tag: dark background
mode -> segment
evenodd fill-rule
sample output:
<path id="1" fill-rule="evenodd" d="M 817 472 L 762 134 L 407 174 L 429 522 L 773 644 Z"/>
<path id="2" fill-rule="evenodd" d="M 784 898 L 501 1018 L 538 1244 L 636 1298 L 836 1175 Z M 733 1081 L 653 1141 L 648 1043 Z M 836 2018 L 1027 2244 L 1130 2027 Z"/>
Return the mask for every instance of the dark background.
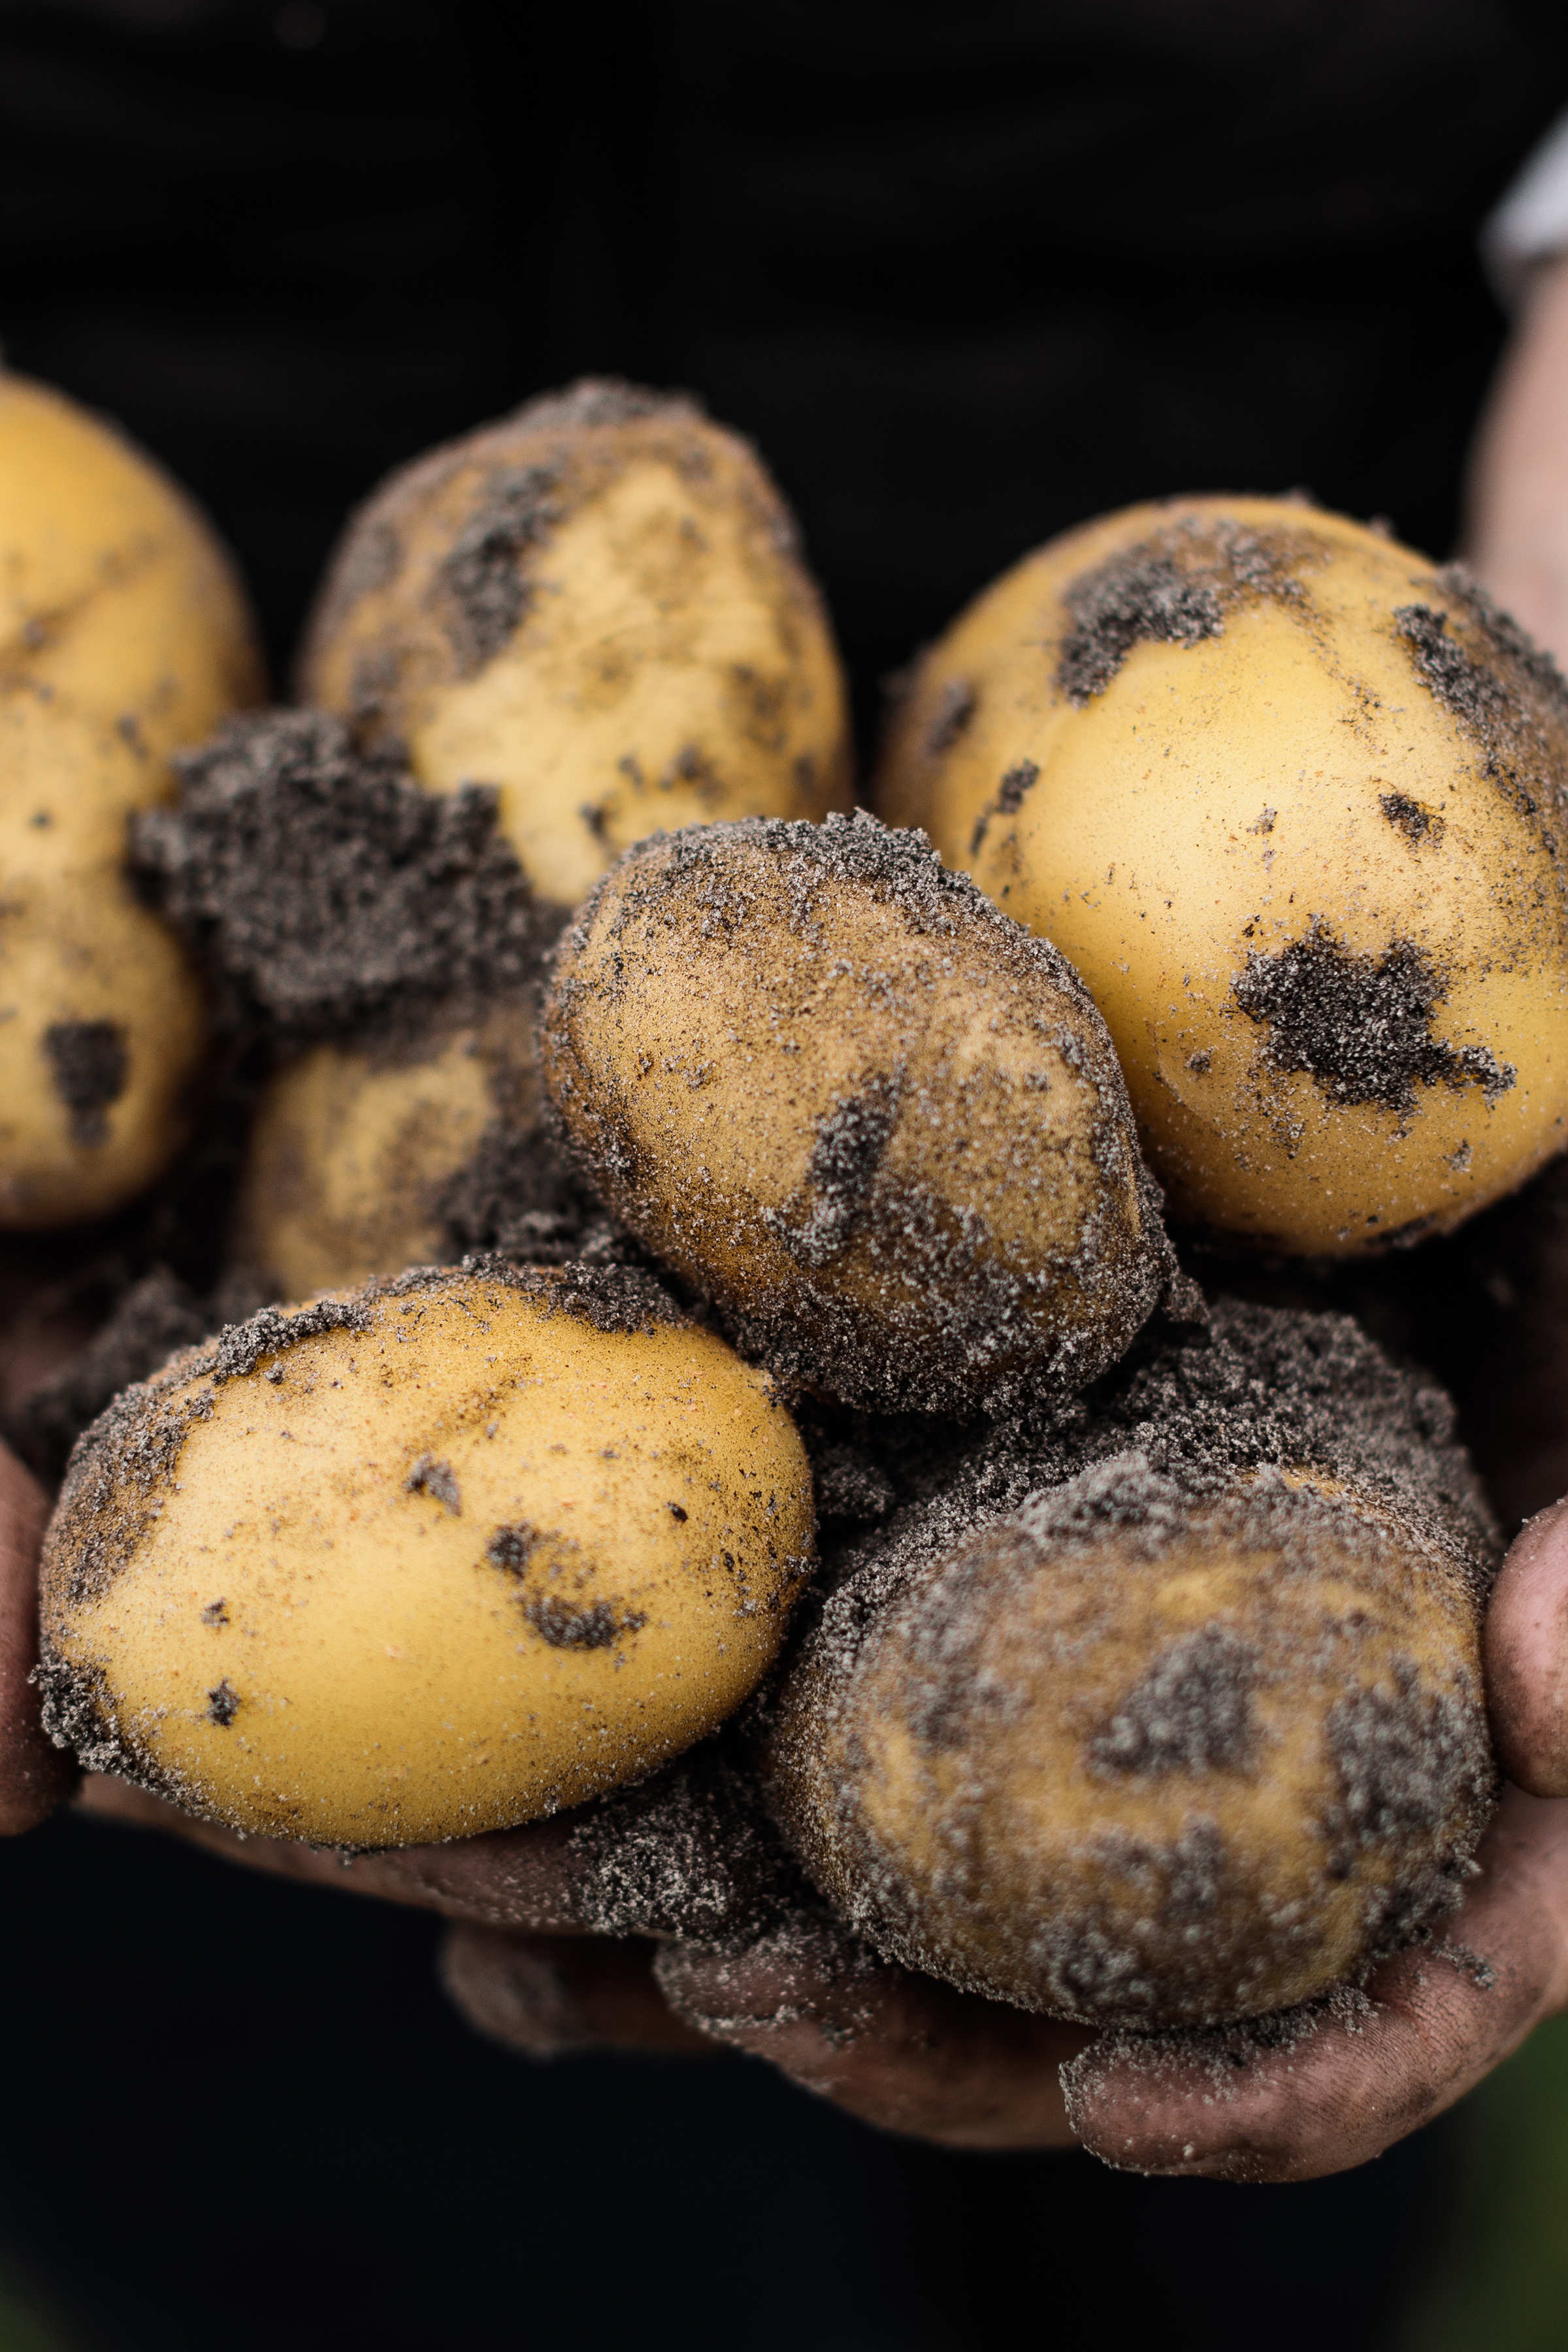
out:
<path id="1" fill-rule="evenodd" d="M 0 326 L 10 362 L 115 415 L 207 502 L 251 581 L 280 681 L 315 578 L 345 510 L 392 463 L 586 370 L 689 385 L 758 441 L 802 517 L 871 730 L 879 679 L 1003 564 L 1064 523 L 1146 493 L 1301 485 L 1439 553 L 1453 541 L 1464 446 L 1504 329 L 1473 257 L 1478 223 L 1568 93 L 1568 10 L 1486 0 L 998 0 L 484 7 L 409 0 L 0 0 Z M 519 2063 L 469 2036 L 435 1990 L 429 1921 L 257 1880 L 153 1842 L 69 1821 L 0 1854 L 0 2237 L 104 2347 L 542 2347 L 903 2352 L 1028 2341 L 1216 2347 L 1381 2345 L 1404 2271 L 1445 2229 L 1445 2128 L 1349 2179 L 1282 2191 L 1129 2182 L 1070 2157 L 957 2158 L 877 2137 L 742 2062 Z"/>

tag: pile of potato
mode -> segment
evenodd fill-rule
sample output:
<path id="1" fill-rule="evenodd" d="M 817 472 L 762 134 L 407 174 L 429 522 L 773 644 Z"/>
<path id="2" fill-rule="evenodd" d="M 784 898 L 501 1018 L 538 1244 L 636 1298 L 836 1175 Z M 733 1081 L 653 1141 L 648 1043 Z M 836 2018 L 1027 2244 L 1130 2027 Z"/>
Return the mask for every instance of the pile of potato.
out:
<path id="1" fill-rule="evenodd" d="M 1335 1265 L 1411 1247 L 1517 1190 L 1568 1143 L 1568 688 L 1467 579 L 1305 501 L 1201 498 L 1133 509 L 1053 541 L 986 592 L 916 664 L 890 716 L 872 803 L 853 813 L 846 696 L 829 627 L 784 508 L 752 451 L 687 401 L 599 383 L 542 400 L 398 474 L 350 521 L 307 635 L 296 710 L 265 713 L 243 604 L 201 520 L 115 436 L 44 390 L 0 376 L 4 927 L 12 1106 L 0 1133 L 0 1213 L 14 1226 L 68 1225 L 124 1206 L 174 1163 L 202 1118 L 204 1051 L 254 1072 L 247 1162 L 223 1215 L 232 1297 L 268 1302 L 125 1387 L 78 1443 L 47 1543 L 41 1674 L 51 1730 L 81 1758 L 232 1827 L 364 1850 L 525 1822 L 644 1778 L 722 1726 L 795 1872 L 877 1949 L 975 1991 L 1053 2014 L 1149 2026 L 1255 2015 L 1314 1998 L 1436 1927 L 1454 1905 L 1495 1796 L 1478 1633 L 1500 1535 L 1442 1391 L 1326 1304 Z"/>

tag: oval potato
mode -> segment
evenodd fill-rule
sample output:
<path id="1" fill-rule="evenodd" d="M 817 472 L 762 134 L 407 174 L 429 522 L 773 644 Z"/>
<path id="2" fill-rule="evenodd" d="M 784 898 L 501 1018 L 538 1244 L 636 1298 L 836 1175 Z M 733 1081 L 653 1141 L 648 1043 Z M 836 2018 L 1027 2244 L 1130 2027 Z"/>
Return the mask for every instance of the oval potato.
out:
<path id="1" fill-rule="evenodd" d="M 811 1478 L 800 1438 L 765 1379 L 677 1313 L 651 1280 L 618 1269 L 519 1272 L 499 1265 L 422 1272 L 290 1315 L 272 1308 L 120 1398 L 79 1447 L 47 1540 L 43 1577 L 44 1679 L 51 1729 L 85 1757 L 235 1828 L 356 1847 L 426 1842 L 525 1822 L 643 1775 L 714 1727 L 745 1697 L 773 1657 L 812 1549 Z"/>
<path id="2" fill-rule="evenodd" d="M 878 1528 L 828 1558 L 826 1591 L 772 1698 L 758 1755 L 777 1820 L 819 1890 L 884 1955 L 994 1999 L 1099 2025 L 1174 2026 L 1252 2015 L 1311 2000 L 1427 1933 L 1456 1906 L 1496 1792 L 1481 1679 L 1479 1629 L 1498 1532 L 1442 1391 L 1383 1354 L 1347 1317 L 1287 1313 L 1215 1299 L 1202 1326 L 1168 1326 L 1099 1388 L 1088 1416 L 993 1424 L 945 1455 L 897 1467 L 903 1498 Z"/>
<path id="3" fill-rule="evenodd" d="M 859 817 L 814 825 L 754 819 L 650 840 L 615 868 L 558 946 L 542 1027 L 544 1078 L 568 1134 L 615 1213 L 655 1255 L 716 1303 L 742 1348 L 792 1380 L 860 1406 L 975 1413 L 1028 1386 L 1058 1393 L 1088 1384 L 1125 1349 L 1159 1299 L 1173 1267 L 1112 1049 L 1088 996 L 1062 960 L 941 868 L 923 838 Z"/>
<path id="4" fill-rule="evenodd" d="M 205 1016 L 199 978 L 173 933 L 134 895 L 125 864 L 131 816 L 174 795 L 170 754 L 261 691 L 261 671 L 247 613 L 228 562 L 202 518 L 144 456 L 58 394 L 0 371 L 0 1223 L 26 1229 L 66 1224 L 108 1213 L 144 1188 L 185 1135 L 188 1089 L 205 1047 Z"/>
<path id="5" fill-rule="evenodd" d="M 390 478 L 353 520 L 330 572 L 302 656 L 300 697 L 341 716 L 370 747 L 395 741 L 432 792 L 477 782 L 498 789 L 501 823 L 534 889 L 548 902 L 574 908 L 624 847 L 658 828 L 757 813 L 812 818 L 847 803 L 851 754 L 845 689 L 830 630 L 786 509 L 752 449 L 684 398 L 586 382 L 439 449 Z"/>
<path id="6" fill-rule="evenodd" d="M 1300 502 L 1215 497 L 1136 507 L 1051 541 L 985 592 L 925 656 L 890 729 L 877 801 L 890 821 L 925 824 L 943 856 L 1064 951 L 1084 978 L 1116 1041 L 1151 1161 L 1177 1216 L 1237 1241 L 1283 1252 L 1347 1255 L 1448 1227 L 1520 1183 L 1568 1139 L 1568 699 L 1556 671 L 1468 581 L 1372 531 Z"/>

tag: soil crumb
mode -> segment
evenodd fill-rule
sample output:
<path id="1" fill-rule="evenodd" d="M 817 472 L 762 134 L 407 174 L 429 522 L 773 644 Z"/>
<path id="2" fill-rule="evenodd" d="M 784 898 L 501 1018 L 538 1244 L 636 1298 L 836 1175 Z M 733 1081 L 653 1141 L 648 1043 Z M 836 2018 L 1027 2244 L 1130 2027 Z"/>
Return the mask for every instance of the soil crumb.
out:
<path id="1" fill-rule="evenodd" d="M 1351 951 L 1320 921 L 1306 937 L 1273 955 L 1253 953 L 1234 988 L 1236 1002 L 1248 1018 L 1269 1031 L 1263 1059 L 1279 1073 L 1306 1072 L 1330 1098 L 1342 1104 L 1374 1104 L 1406 1116 L 1417 1108 L 1416 1087 L 1441 1084 L 1454 1090 L 1478 1084 L 1489 1103 L 1513 1087 L 1517 1072 L 1483 1046 L 1455 1046 L 1434 1036 L 1433 1026 L 1447 982 L 1424 950 L 1409 940 L 1396 941 L 1380 957 Z"/>
<path id="2" fill-rule="evenodd" d="M 55 1092 L 67 1109 L 73 1140 L 87 1149 L 103 1143 L 109 1132 L 105 1113 L 123 1094 L 129 1076 L 129 1049 L 123 1026 L 110 1020 L 53 1024 L 44 1032 L 43 1046 Z"/>
<path id="3" fill-rule="evenodd" d="M 1222 517 L 1185 516 L 1081 573 L 1065 592 L 1069 625 L 1061 645 L 1057 669 L 1058 690 L 1079 708 L 1107 688 L 1137 643 L 1151 642 L 1193 646 L 1222 634 L 1227 613 L 1243 604 L 1267 598 L 1289 604 L 1303 600 L 1298 573 L 1318 556 L 1308 534 L 1285 529 L 1260 532 Z"/>
<path id="4" fill-rule="evenodd" d="M 441 568 L 441 583 L 448 599 L 447 627 L 462 676 L 475 675 L 509 641 L 531 604 L 532 589 L 520 565 L 522 558 L 547 540 L 560 512 L 552 499 L 559 484 L 559 472 L 549 465 L 501 469 L 491 478 L 479 508 L 458 537 Z"/>
<path id="5" fill-rule="evenodd" d="M 1423 686 L 1449 711 L 1476 747 L 1484 772 L 1536 826 L 1550 855 L 1560 856 L 1568 822 L 1568 685 L 1554 661 L 1499 606 L 1462 566 L 1451 565 L 1438 574 L 1434 587 L 1444 604 L 1415 602 L 1397 609 L 1393 619 Z"/>
<path id="6" fill-rule="evenodd" d="M 1087 1751 L 1093 1768 L 1103 1774 L 1134 1773 L 1145 1776 L 1243 1769 L 1252 1762 L 1258 1742 L 1251 1705 L 1260 1659 L 1256 1646 L 1222 1624 L 1210 1624 L 1167 1645 L 1121 1702 L 1106 1727 L 1089 1740 Z"/>
<path id="7" fill-rule="evenodd" d="M 1413 847 L 1429 840 L 1434 845 L 1441 840 L 1445 828 L 1445 819 L 1407 795 L 1398 793 L 1386 793 L 1379 795 L 1379 804 L 1389 822 Z"/>

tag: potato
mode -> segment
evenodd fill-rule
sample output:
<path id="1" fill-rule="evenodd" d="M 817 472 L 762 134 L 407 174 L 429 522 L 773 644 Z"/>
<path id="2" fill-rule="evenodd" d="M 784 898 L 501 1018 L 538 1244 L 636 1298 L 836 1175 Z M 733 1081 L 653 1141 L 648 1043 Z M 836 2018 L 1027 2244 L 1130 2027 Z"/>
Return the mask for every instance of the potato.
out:
<path id="1" fill-rule="evenodd" d="M 135 899 L 124 870 L 125 813 L 146 785 L 141 761 L 114 731 L 59 707 L 0 691 L 0 1224 L 28 1229 L 67 1224 L 102 1213 L 132 1197 L 157 1174 L 187 1130 L 187 1090 L 205 1046 L 205 1023 L 200 982 L 174 935 Z"/>
<path id="2" fill-rule="evenodd" d="M 479 1013 L 459 1005 L 408 1034 L 314 1046 L 275 1074 L 264 1092 L 253 1125 L 240 1200 L 237 1254 L 282 1297 L 302 1297 L 453 1255 L 463 1233 L 463 1192 L 484 1172 L 505 1192 L 512 1220 L 531 1212 L 546 1222 L 560 1194 L 563 1171 L 542 1129 L 542 1107 L 531 1004 L 518 997 Z"/>
<path id="3" fill-rule="evenodd" d="M 1235 1241 L 1288 1253 L 1351 1255 L 1449 1226 L 1520 1183 L 1568 1139 L 1568 696 L 1554 668 L 1468 579 L 1353 523 L 1292 500 L 1206 498 L 1136 507 L 1052 541 L 987 590 L 924 657 L 889 731 L 876 803 L 889 820 L 926 825 L 942 856 L 1068 956 L 1086 982 L 1116 1042 L 1152 1163 L 1177 1215 Z"/>
<path id="4" fill-rule="evenodd" d="M 141 454 L 56 394 L 0 371 L 0 1224 L 27 1228 L 69 1223 L 110 1211 L 142 1189 L 178 1147 L 186 1128 L 186 1092 L 204 1047 L 205 1018 L 199 980 L 175 939 L 133 893 L 125 870 L 128 822 L 173 793 L 170 752 L 262 689 L 259 664 L 246 608 L 226 561 L 200 516 Z"/>
<path id="5" fill-rule="evenodd" d="M 0 691 L 30 695 L 103 721 L 125 738 L 145 779 L 142 806 L 166 794 L 168 754 L 205 736 L 227 712 L 261 698 L 264 683 L 252 623 L 236 572 L 202 514 L 145 456 L 112 428 L 48 388 L 0 371 Z"/>
<path id="6" fill-rule="evenodd" d="M 1428 1930 L 1454 1906 L 1494 1794 L 1480 1679 L 1479 1620 L 1492 1534 L 1435 1392 L 1404 1382 L 1347 1321 L 1226 1308 L 1209 1349 L 1189 1345 L 1126 1378 L 1101 1426 L 1020 1504 L 989 1455 L 861 1547 L 787 1673 L 768 1764 L 775 1811 L 814 1879 L 841 1914 L 887 1955 L 990 1997 L 1094 2024 L 1173 2025 L 1253 2015 L 1310 2000 Z"/>
<path id="7" fill-rule="evenodd" d="M 767 1381 L 679 1314 L 649 1278 L 620 1269 L 516 1270 L 495 1265 L 419 1272 L 290 1314 L 271 1308 L 121 1397 L 79 1447 L 47 1541 L 43 1575 L 44 1683 L 50 1729 L 96 1768 L 117 1771 L 230 1827 L 358 1848 L 448 1838 L 532 1819 L 644 1775 L 723 1720 L 773 1658 L 812 1547 L 811 1481 L 801 1441 Z"/>
<path id="8" fill-rule="evenodd" d="M 620 1221 L 670 1268 L 713 1300 L 742 1349 L 795 1381 L 858 1405 L 975 1412 L 1028 1384 L 1060 1392 L 1084 1385 L 1118 1358 L 1152 1309 L 1172 1270 L 1156 1200 L 1140 1162 L 1123 1085 L 1101 1023 L 1068 965 L 942 868 L 920 836 L 833 816 L 822 826 L 761 819 L 692 828 L 637 849 L 607 877 L 558 946 L 542 1026 L 544 1078 L 568 1135 Z"/>
<path id="9" fill-rule="evenodd" d="M 302 656 L 300 698 L 349 719 L 364 745 L 405 748 L 416 778 L 434 793 L 475 782 L 499 789 L 502 827 L 543 899 L 574 908 L 623 848 L 658 828 L 755 813 L 814 817 L 847 803 L 850 750 L 844 688 L 828 624 L 801 560 L 791 519 L 750 446 L 706 420 L 694 402 L 613 383 L 587 383 L 535 402 L 392 477 L 353 520 L 331 569 Z"/>

